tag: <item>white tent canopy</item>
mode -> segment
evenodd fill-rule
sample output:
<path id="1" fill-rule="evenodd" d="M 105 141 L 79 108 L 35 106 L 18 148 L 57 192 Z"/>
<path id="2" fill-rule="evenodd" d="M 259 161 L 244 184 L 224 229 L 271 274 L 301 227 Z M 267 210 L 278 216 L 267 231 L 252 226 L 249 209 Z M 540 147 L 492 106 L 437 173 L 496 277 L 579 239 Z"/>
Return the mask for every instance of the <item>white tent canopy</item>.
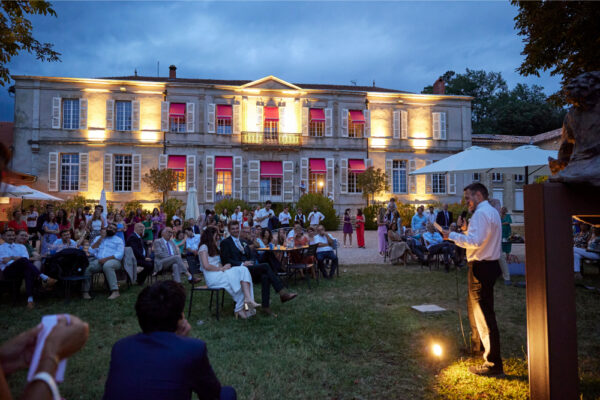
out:
<path id="1" fill-rule="evenodd" d="M 63 199 L 59 198 L 43 192 L 36 190 L 25 185 L 17 186 L 12 185 L 4 183 L 0 187 L 0 195 L 8 197 L 19 198 L 26 200 L 32 200 L 55 201 L 63 201 Z"/>

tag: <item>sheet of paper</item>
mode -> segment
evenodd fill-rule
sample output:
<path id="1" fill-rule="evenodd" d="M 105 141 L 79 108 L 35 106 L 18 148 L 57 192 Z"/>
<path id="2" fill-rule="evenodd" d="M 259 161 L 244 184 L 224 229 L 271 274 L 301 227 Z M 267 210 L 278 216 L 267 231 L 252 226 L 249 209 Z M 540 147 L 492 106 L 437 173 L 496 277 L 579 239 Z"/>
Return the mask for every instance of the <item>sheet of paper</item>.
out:
<path id="1" fill-rule="evenodd" d="M 56 324 L 58 315 L 47 315 L 42 318 L 42 322 L 43 326 L 42 329 L 38 335 L 36 345 L 28 373 L 28 381 L 31 381 L 35 374 L 39 364 L 41 355 L 46 339 Z M 55 377 L 56 382 L 63 382 L 65 373 L 67 360 L 65 359 L 59 362 Z"/>
<path id="2" fill-rule="evenodd" d="M 410 307 L 422 313 L 433 312 L 440 312 L 445 311 L 447 310 L 443 308 L 436 305 L 430 304 L 427 304 L 423 305 L 419 305 Z"/>

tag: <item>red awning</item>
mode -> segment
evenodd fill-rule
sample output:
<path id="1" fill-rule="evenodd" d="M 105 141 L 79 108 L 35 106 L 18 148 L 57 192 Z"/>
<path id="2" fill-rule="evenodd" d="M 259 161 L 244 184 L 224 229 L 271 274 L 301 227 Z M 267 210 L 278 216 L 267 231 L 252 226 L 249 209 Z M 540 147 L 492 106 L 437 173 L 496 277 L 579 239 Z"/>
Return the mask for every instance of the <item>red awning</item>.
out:
<path id="1" fill-rule="evenodd" d="M 168 159 L 168 169 L 177 170 L 185 170 L 186 166 L 186 156 L 174 155 L 170 155 Z"/>
<path id="2" fill-rule="evenodd" d="M 278 161 L 261 161 L 261 177 L 283 177 L 282 163 Z"/>
<path id="3" fill-rule="evenodd" d="M 326 173 L 326 164 L 325 159 L 311 159 L 309 160 L 310 172 L 313 173 Z"/>
<path id="4" fill-rule="evenodd" d="M 353 123 L 362 124 L 366 123 L 365 122 L 365 120 L 364 115 L 362 110 L 350 110 L 349 113 L 350 113 L 350 117 Z"/>
<path id="5" fill-rule="evenodd" d="M 365 164 L 363 159 L 351 159 L 349 160 L 348 161 L 348 167 L 350 171 L 350 172 L 357 173 L 361 173 L 365 171 L 366 169 Z"/>
<path id="6" fill-rule="evenodd" d="M 231 119 L 232 117 L 232 106 L 230 105 L 217 105 L 217 118 L 224 119 Z"/>
<path id="7" fill-rule="evenodd" d="M 184 103 L 170 103 L 170 109 L 169 111 L 170 115 L 174 115 L 183 116 L 185 115 L 186 108 L 186 104 Z"/>
<path id="8" fill-rule="evenodd" d="M 278 107 L 264 107 L 264 118 L 265 120 L 278 121 L 279 119 L 279 112 Z"/>
<path id="9" fill-rule="evenodd" d="M 310 119 L 311 121 L 320 122 L 324 122 L 325 120 L 325 116 L 324 111 L 323 109 L 315 108 L 311 108 L 310 111 Z"/>
<path id="10" fill-rule="evenodd" d="M 215 171 L 231 171 L 233 168 L 233 164 L 232 157 L 221 156 L 217 156 L 216 158 L 215 156 Z"/>

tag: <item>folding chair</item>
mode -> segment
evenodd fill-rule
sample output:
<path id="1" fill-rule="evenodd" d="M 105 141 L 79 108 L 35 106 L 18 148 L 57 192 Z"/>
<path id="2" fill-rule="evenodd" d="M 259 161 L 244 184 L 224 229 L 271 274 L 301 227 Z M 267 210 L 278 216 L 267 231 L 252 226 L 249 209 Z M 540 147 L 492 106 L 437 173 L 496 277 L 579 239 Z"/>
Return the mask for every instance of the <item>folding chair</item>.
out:
<path id="1" fill-rule="evenodd" d="M 310 278 L 308 272 L 310 268 L 315 268 L 316 258 L 316 251 L 319 244 L 313 244 L 315 245 L 310 245 L 307 249 L 303 249 L 300 253 L 300 261 L 304 260 L 308 257 L 313 257 L 314 262 L 310 264 L 302 263 L 304 262 L 296 263 L 292 263 L 287 265 L 288 271 L 288 276 L 294 276 L 294 282 L 296 282 L 297 274 L 302 271 L 306 280 L 308 288 L 310 289 Z M 315 275 L 317 278 L 318 283 L 318 272 L 315 271 Z"/>

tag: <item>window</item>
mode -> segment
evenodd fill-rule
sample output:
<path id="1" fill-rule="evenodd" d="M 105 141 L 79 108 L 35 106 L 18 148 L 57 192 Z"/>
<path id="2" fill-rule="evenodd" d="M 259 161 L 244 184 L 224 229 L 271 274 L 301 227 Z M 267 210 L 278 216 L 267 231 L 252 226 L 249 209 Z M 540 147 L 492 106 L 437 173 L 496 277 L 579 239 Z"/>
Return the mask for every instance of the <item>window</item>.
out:
<path id="1" fill-rule="evenodd" d="M 232 174 L 231 170 L 225 171 L 226 170 L 216 171 L 216 180 L 215 191 L 217 195 L 228 196 L 232 196 Z"/>
<path id="2" fill-rule="evenodd" d="M 348 193 L 361 193 L 361 192 L 358 187 L 357 182 L 357 178 L 359 174 L 359 173 L 349 171 L 348 176 Z"/>
<path id="3" fill-rule="evenodd" d="M 432 185 L 432 193 L 435 194 L 445 194 L 446 192 L 446 175 L 444 174 L 433 174 L 431 175 Z"/>
<path id="4" fill-rule="evenodd" d="M 362 123 L 353 121 L 349 112 L 348 121 L 348 137 L 355 138 L 362 138 L 364 134 L 364 126 L 365 126 L 364 122 Z"/>
<path id="5" fill-rule="evenodd" d="M 492 182 L 502 182 L 503 180 L 503 174 L 501 173 L 492 173 Z"/>
<path id="6" fill-rule="evenodd" d="M 480 173 L 478 172 L 476 172 L 472 174 L 472 181 L 475 182 L 479 182 L 481 179 Z"/>
<path id="7" fill-rule="evenodd" d="M 167 168 L 175 172 L 177 179 L 175 190 L 178 191 L 186 191 L 186 155 L 168 155 L 168 161 Z"/>
<path id="8" fill-rule="evenodd" d="M 63 108 L 63 129 L 79 129 L 79 99 L 64 99 L 62 104 Z"/>
<path id="9" fill-rule="evenodd" d="M 270 177 L 271 178 L 262 177 L 260 183 L 260 193 L 263 198 L 271 196 L 275 197 L 276 196 L 281 196 L 282 192 L 282 178 Z"/>
<path id="10" fill-rule="evenodd" d="M 217 133 L 220 134 L 232 134 L 232 119 L 230 118 L 217 118 Z"/>
<path id="11" fill-rule="evenodd" d="M 232 134 L 232 129 L 233 107 L 230 105 L 217 105 L 216 108 L 216 117 L 215 115 L 216 120 L 217 134 Z"/>
<path id="12" fill-rule="evenodd" d="M 171 132 L 186 132 L 186 120 L 185 116 L 186 108 L 186 103 L 170 103 L 169 110 L 169 124 Z"/>
<path id="13" fill-rule="evenodd" d="M 274 120 L 266 120 L 264 123 L 264 134 L 265 140 L 269 141 L 270 140 L 277 140 L 278 136 L 278 121 Z"/>
<path id="14" fill-rule="evenodd" d="M 114 155 L 114 192 L 127 192 L 132 190 L 132 155 Z"/>
<path id="15" fill-rule="evenodd" d="M 503 190 L 501 189 L 493 189 L 492 192 L 492 198 L 496 199 L 500 201 L 500 205 L 503 206 Z"/>
<path id="16" fill-rule="evenodd" d="M 407 193 L 407 175 L 406 160 L 393 160 L 392 167 L 392 193 Z"/>
<path id="17" fill-rule="evenodd" d="M 323 137 L 325 130 L 325 118 L 324 109 L 320 108 L 311 108 L 309 111 L 309 119 L 310 117 L 309 126 L 309 136 L 316 137 Z"/>
<path id="18" fill-rule="evenodd" d="M 75 191 L 79 190 L 79 154 L 75 153 L 76 154 L 61 154 L 61 166 L 60 185 L 61 191 Z"/>
<path id="19" fill-rule="evenodd" d="M 523 174 L 515 174 L 514 177 L 514 182 L 517 183 L 524 183 L 525 179 Z"/>
<path id="20" fill-rule="evenodd" d="M 524 209 L 524 205 L 523 190 L 521 189 L 517 189 L 514 194 L 515 196 L 514 210 L 517 211 L 523 211 Z"/>
<path id="21" fill-rule="evenodd" d="M 324 192 L 325 180 L 325 174 L 321 173 L 315 173 L 311 172 L 310 174 L 309 172 L 309 188 L 308 186 L 309 193 L 318 193 L 323 194 Z"/>
<path id="22" fill-rule="evenodd" d="M 116 101 L 116 130 L 121 131 L 131 131 L 132 123 L 132 101 Z"/>

